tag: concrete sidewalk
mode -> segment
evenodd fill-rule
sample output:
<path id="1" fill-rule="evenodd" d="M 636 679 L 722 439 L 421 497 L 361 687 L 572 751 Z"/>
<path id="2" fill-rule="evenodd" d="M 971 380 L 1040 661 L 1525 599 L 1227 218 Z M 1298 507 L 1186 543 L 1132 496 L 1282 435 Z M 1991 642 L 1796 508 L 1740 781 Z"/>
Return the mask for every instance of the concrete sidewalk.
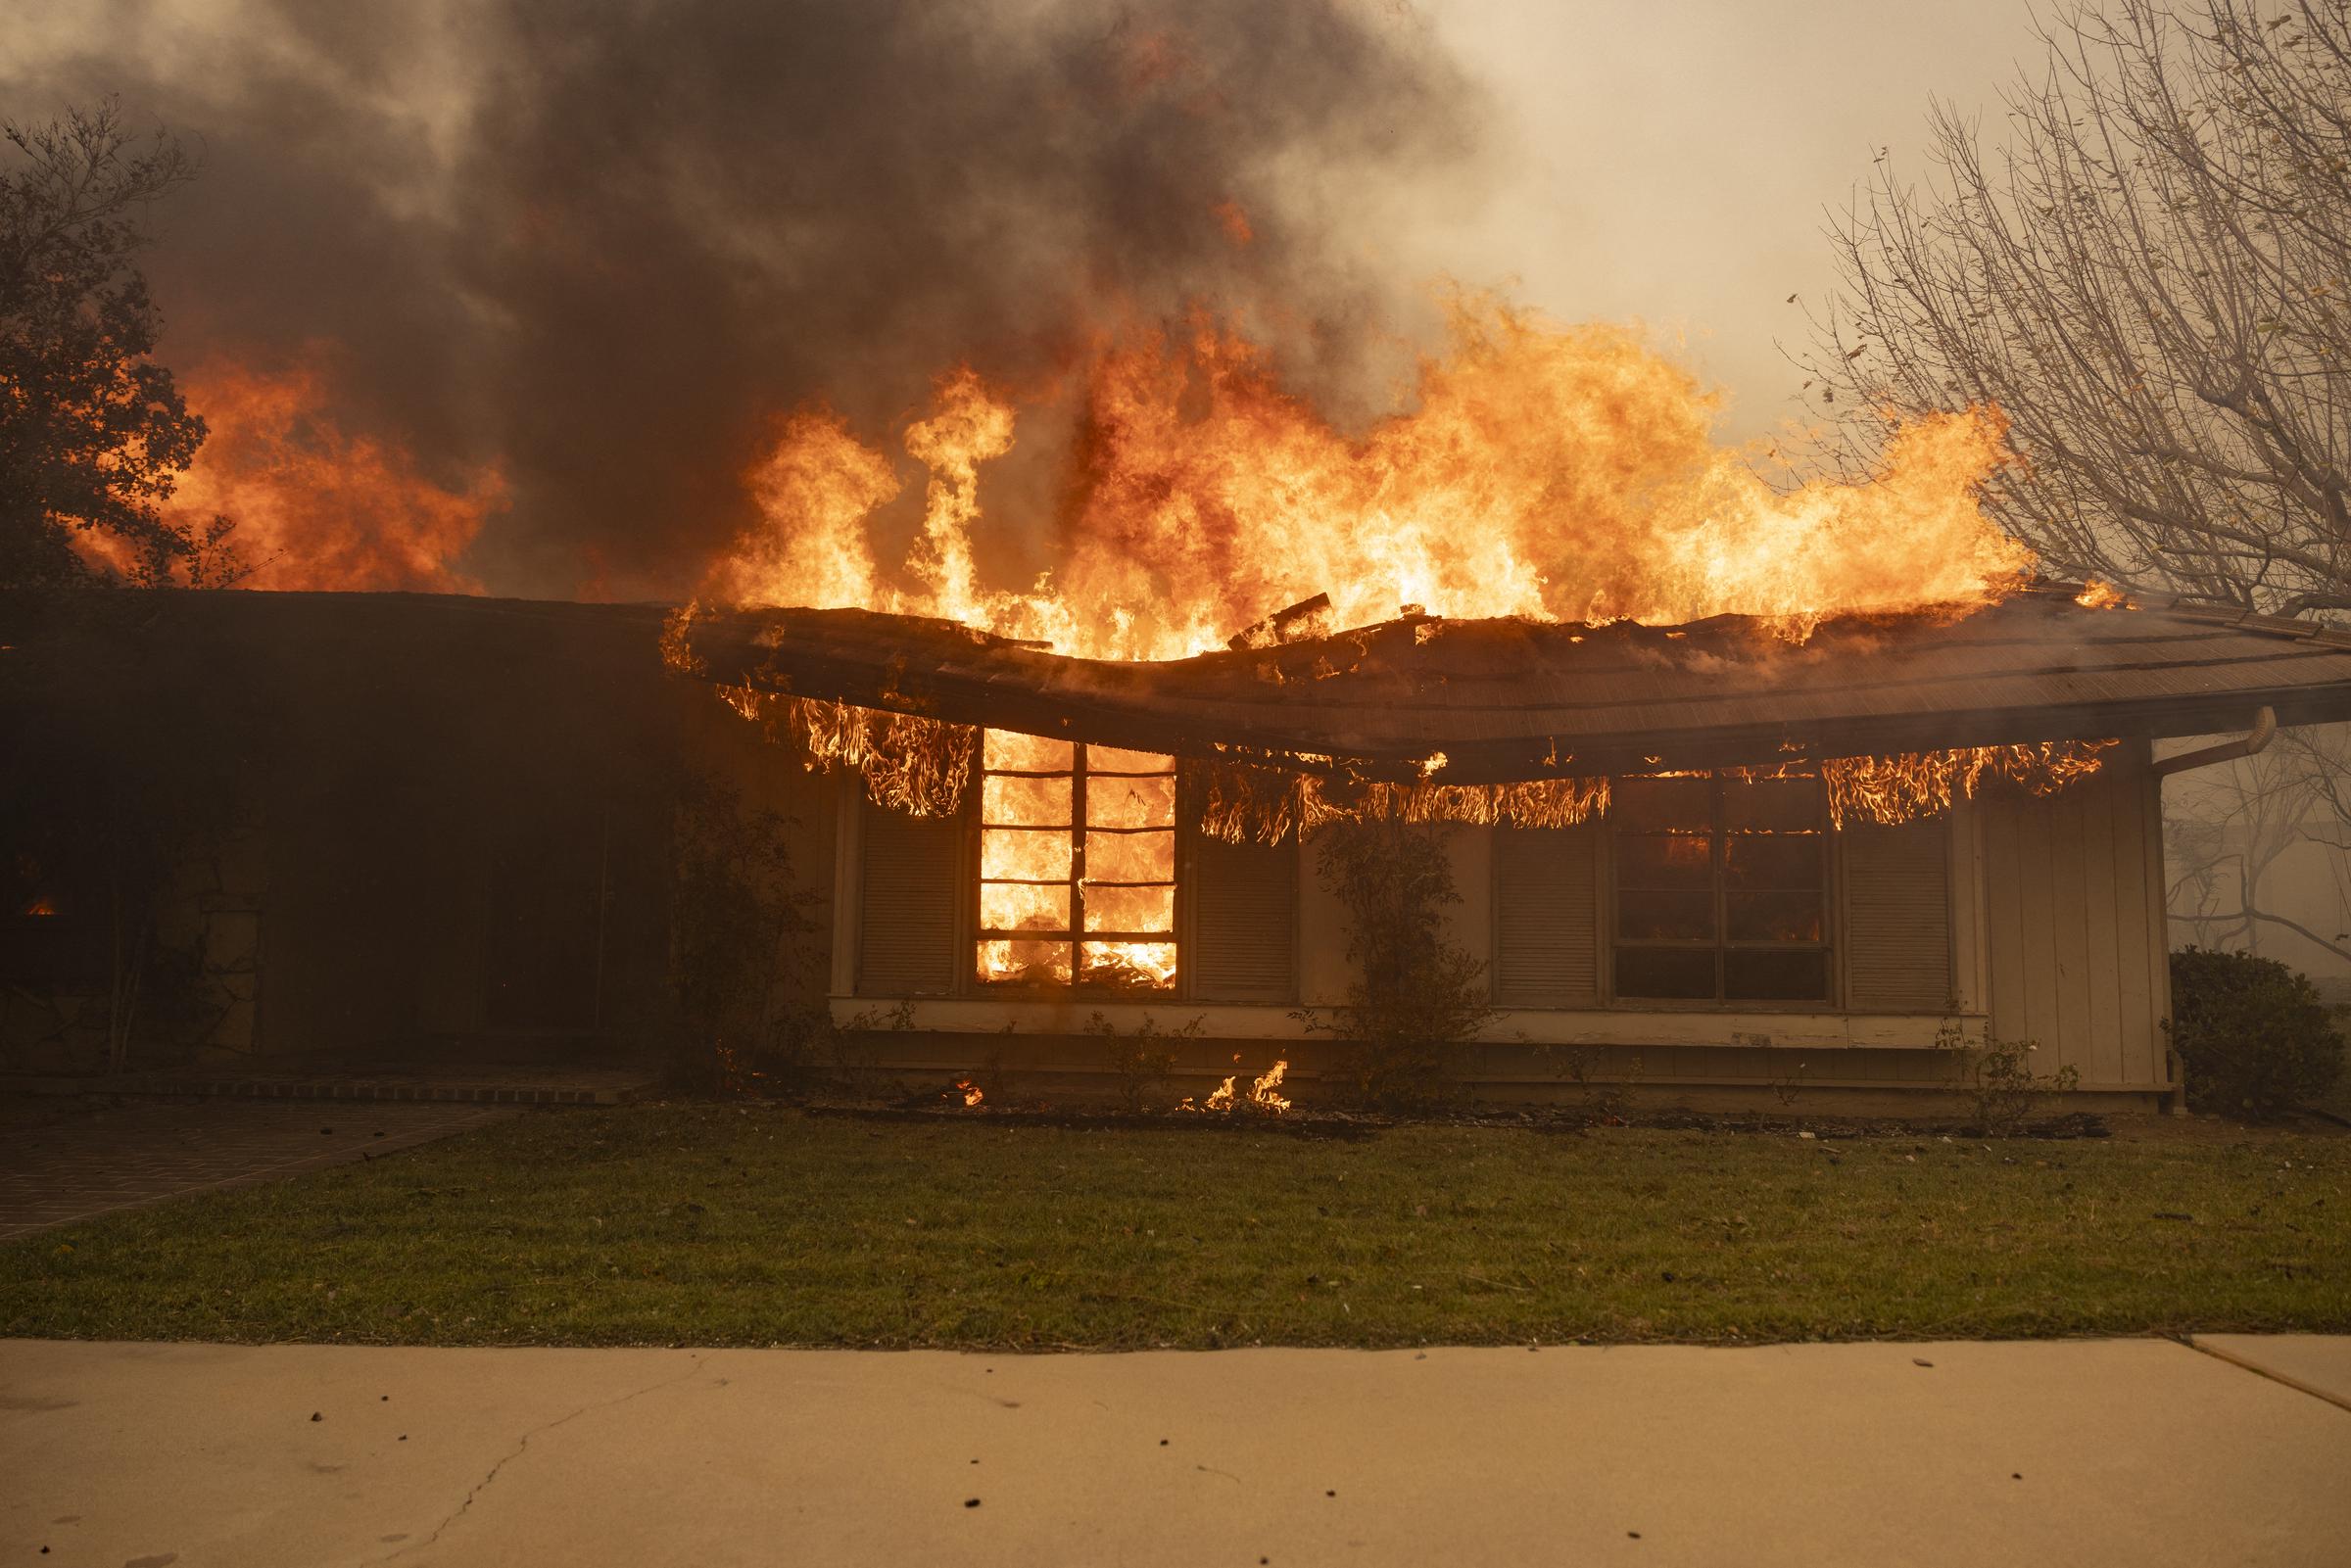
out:
<path id="1" fill-rule="evenodd" d="M 1262 1351 L 1027 1357 L 837 1352 L 469 1350 L 0 1342 L 0 1561 L 117 1568 L 314 1568 L 360 1563 L 628 1565 L 835 1564 L 2326 1564 L 2351 1561 L 2351 1340 L 2223 1340 L 2234 1361 L 2166 1341 L 1394 1352 Z"/>

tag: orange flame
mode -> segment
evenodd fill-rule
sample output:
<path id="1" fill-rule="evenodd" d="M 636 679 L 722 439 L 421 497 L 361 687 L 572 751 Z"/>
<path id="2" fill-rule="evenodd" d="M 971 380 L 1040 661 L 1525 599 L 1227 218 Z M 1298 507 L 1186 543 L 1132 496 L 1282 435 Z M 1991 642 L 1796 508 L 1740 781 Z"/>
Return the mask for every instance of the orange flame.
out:
<path id="1" fill-rule="evenodd" d="M 314 362 L 267 373 L 215 357 L 179 378 L 189 405 L 206 419 L 211 432 L 166 509 L 179 519 L 199 524 L 223 514 L 236 524 L 230 543 L 249 571 L 241 586 L 264 589 L 402 590 L 478 593 L 479 585 L 452 564 L 504 500 L 505 485 L 494 467 L 456 476 L 455 489 L 423 474 L 406 450 L 366 435 L 349 433 L 337 420 L 326 375 Z"/>
<path id="2" fill-rule="evenodd" d="M 984 1097 L 982 1089 L 967 1079 L 958 1079 L 955 1087 L 961 1094 L 963 1105 L 967 1108 L 974 1108 L 983 1103 Z"/>
<path id="3" fill-rule="evenodd" d="M 1277 1092 L 1286 1074 L 1287 1059 L 1275 1060 L 1267 1072 L 1255 1078 L 1246 1097 L 1241 1097 L 1236 1090 L 1237 1075 L 1228 1076 L 1201 1103 L 1196 1105 L 1188 1098 L 1179 1103 L 1178 1110 L 1230 1113 L 1244 1106 L 1269 1115 L 1280 1115 L 1291 1109 L 1292 1102 Z"/>
<path id="4" fill-rule="evenodd" d="M 1384 620 L 1415 604 L 1436 615 L 1682 622 L 1727 611 L 1759 616 L 1799 640 L 1826 613 L 1990 600 L 2030 568 L 2034 557 L 1984 516 L 1975 490 L 2005 458 L 2003 418 L 1990 407 L 1927 417 L 1894 431 L 1873 479 L 1774 491 L 1741 450 L 1715 446 L 1708 433 L 1714 404 L 1691 376 L 1616 326 L 1566 326 L 1478 296 L 1453 303 L 1449 348 L 1421 364 L 1414 406 L 1350 439 L 1279 385 L 1266 352 L 1234 332 L 1198 319 L 1179 341 L 1147 329 L 1103 344 L 1086 363 L 1083 457 L 1055 570 L 1028 589 L 991 586 L 982 565 L 993 527 L 981 504 L 983 466 L 1012 447 L 1019 413 L 1009 396 L 962 368 L 940 379 L 934 413 L 906 431 L 905 449 L 931 471 L 922 534 L 895 575 L 873 569 L 872 516 L 897 488 L 888 461 L 821 410 L 793 416 L 750 477 L 766 519 L 712 574 L 708 592 L 741 601 L 847 605 L 947 617 L 1097 658 L 1168 658 L 1206 650 L 1270 611 L 1326 591 L 1338 626 Z"/>

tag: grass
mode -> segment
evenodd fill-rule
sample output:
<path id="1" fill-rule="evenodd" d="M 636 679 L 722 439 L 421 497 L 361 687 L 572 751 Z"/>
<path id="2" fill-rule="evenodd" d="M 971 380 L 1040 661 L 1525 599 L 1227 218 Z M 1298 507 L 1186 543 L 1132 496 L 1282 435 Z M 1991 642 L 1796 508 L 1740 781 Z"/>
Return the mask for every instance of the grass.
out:
<path id="1" fill-rule="evenodd" d="M 1581 1137 L 1487 1127 L 1406 1127 L 1347 1143 L 1249 1130 L 1154 1131 L 862 1121 L 760 1106 L 696 1105 L 533 1115 L 369 1164 L 113 1216 L 0 1246 L 0 1335 L 429 1344 L 750 1344 L 1012 1349 L 1814 1339 L 2351 1329 L 2351 1140 L 2264 1133 L 2202 1141 L 1947 1142 L 1935 1138 L 1834 1142 L 1718 1132 L 1597 1129 Z"/>

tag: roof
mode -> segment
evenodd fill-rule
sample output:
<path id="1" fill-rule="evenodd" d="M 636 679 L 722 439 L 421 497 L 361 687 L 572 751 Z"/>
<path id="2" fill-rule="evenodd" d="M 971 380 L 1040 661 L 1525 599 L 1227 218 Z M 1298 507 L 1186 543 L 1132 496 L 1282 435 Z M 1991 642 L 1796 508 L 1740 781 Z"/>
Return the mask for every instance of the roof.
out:
<path id="1" fill-rule="evenodd" d="M 1269 753 L 1350 758 L 1360 771 L 1416 777 L 1422 760 L 1442 751 L 1446 783 L 1483 783 L 1665 765 L 1716 766 L 1788 757 L 1874 754 L 2053 739 L 2195 735 L 2244 729 L 2265 704 L 2286 725 L 2351 719 L 2351 633 L 2181 600 L 2149 600 L 2131 608 L 2087 608 L 2075 600 L 2080 585 L 2039 584 L 1983 608 L 1831 617 L 1798 644 L 1749 617 L 1723 616 L 1679 627 L 1556 625 L 1517 620 L 1451 621 L 1417 616 L 1264 649 L 1225 651 L 1156 664 L 1068 658 L 947 622 L 852 610 L 744 609 L 710 613 L 694 623 L 691 646 L 715 681 L 974 724 L 1196 756 Z"/>

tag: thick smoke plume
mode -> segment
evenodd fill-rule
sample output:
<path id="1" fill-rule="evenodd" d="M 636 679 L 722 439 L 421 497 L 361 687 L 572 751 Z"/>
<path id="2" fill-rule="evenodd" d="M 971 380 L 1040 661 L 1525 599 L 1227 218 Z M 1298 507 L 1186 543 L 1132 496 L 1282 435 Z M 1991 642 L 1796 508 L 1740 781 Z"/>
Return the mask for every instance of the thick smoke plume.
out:
<path id="1" fill-rule="evenodd" d="M 1206 306 L 1274 343 L 1291 378 L 1360 396 L 1406 284 L 1384 270 L 1367 211 L 1402 212 L 1399 191 L 1475 185 L 1484 103 L 1409 12 L 1337 0 L 1193 0 L 1111 8 L 1045 0 L 969 7 L 884 0 L 692 0 L 586 5 L 534 0 L 390 6 L 254 0 L 199 19 L 177 5 L 95 4 L 24 32 L 2 69 L 9 117 L 28 119 L 102 93 L 203 143 L 206 174 L 165 216 L 149 270 L 168 313 L 168 362 L 234 362 L 325 387 L 340 427 L 398 449 L 454 496 L 497 473 L 502 502 L 461 558 L 461 579 L 498 592 L 652 597 L 684 594 L 752 516 L 744 479 L 787 411 L 820 398 L 859 425 L 897 424 L 921 408 L 940 368 L 966 362 L 994 382 L 1046 389 L 1097 331 Z"/>

